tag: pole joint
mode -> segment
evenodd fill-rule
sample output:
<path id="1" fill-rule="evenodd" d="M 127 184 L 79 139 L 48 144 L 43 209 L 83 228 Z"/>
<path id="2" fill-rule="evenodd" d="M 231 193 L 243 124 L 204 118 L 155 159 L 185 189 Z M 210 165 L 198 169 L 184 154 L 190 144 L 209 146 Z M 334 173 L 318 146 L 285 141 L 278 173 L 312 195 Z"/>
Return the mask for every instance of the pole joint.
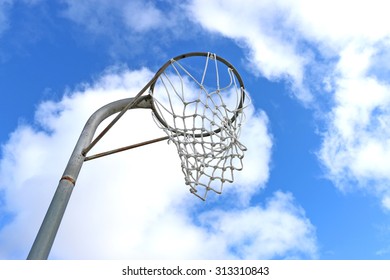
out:
<path id="1" fill-rule="evenodd" d="M 73 186 L 75 185 L 76 181 L 75 179 L 68 175 L 65 175 L 61 177 L 60 181 L 65 180 L 70 182 L 70 184 L 71 182 Z"/>

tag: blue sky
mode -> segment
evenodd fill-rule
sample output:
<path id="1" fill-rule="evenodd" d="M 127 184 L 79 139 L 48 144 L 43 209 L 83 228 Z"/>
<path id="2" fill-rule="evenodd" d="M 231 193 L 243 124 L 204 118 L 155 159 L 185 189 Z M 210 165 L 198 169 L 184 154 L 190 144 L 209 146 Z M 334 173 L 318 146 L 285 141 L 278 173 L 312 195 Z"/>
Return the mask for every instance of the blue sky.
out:
<path id="1" fill-rule="evenodd" d="M 86 163 L 83 167 L 52 251 L 51 258 L 64 259 L 297 259 L 388 259 L 390 255 L 390 113 L 389 58 L 390 30 L 384 1 L 260 1 L 151 1 L 90 1 L 0 0 L 0 144 L 0 259 L 22 259 L 26 257 L 77 138 L 87 118 L 102 105 L 118 99 L 134 96 L 165 61 L 177 55 L 192 51 L 211 51 L 229 60 L 241 73 L 252 101 L 241 137 L 248 149 L 244 162 L 244 170 L 238 174 L 235 183 L 226 186 L 222 195 L 211 194 L 205 203 L 188 193 L 173 144 L 161 143 Z M 132 112 L 96 147 L 97 151 L 108 149 L 163 135 L 155 125 L 149 112 Z"/>

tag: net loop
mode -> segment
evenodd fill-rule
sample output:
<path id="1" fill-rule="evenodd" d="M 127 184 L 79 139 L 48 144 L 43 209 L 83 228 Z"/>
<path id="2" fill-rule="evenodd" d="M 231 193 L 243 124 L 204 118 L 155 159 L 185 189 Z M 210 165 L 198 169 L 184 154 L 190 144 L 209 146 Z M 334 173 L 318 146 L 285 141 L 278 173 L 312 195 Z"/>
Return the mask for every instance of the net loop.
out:
<path id="1" fill-rule="evenodd" d="M 209 191 L 213 191 L 218 194 L 222 193 L 224 182 L 234 182 L 234 172 L 242 170 L 244 153 L 248 149 L 239 140 L 241 125 L 245 118 L 244 110 L 250 102 L 238 73 L 231 64 L 213 54 L 209 53 L 204 56 L 198 56 L 181 60 L 172 59 L 170 65 L 164 70 L 151 88 L 151 94 L 153 98 L 153 117 L 158 126 L 163 129 L 169 138 L 168 143 L 175 143 L 181 162 L 181 168 L 184 174 L 185 182 L 190 188 L 191 193 L 205 200 Z"/>

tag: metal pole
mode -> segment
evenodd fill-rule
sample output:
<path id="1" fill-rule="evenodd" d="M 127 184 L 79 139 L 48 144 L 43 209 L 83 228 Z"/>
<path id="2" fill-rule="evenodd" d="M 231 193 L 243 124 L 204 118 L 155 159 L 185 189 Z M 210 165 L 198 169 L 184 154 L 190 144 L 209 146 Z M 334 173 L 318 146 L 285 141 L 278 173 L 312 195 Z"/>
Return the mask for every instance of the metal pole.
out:
<path id="1" fill-rule="evenodd" d="M 144 96 L 137 98 L 129 98 L 113 102 L 104 106 L 95 112 L 88 120 L 82 132 L 61 178 L 59 184 L 39 230 L 28 256 L 27 259 L 47 259 L 49 254 L 59 227 L 67 205 L 81 168 L 86 156 L 83 152 L 85 148 L 90 145 L 97 128 L 102 121 L 108 117 L 125 109 L 144 108 L 152 108 L 151 96 Z M 128 108 L 130 103 L 135 104 Z"/>

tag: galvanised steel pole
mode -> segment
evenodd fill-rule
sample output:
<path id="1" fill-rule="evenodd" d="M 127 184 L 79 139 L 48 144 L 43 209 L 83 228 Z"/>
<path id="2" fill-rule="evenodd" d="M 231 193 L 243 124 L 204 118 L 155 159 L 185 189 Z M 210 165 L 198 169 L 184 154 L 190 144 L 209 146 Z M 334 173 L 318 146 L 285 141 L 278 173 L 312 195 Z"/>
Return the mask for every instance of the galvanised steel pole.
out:
<path id="1" fill-rule="evenodd" d="M 79 173 L 86 157 L 85 153 L 85 149 L 90 146 L 97 128 L 101 122 L 108 117 L 125 109 L 143 108 L 152 108 L 150 96 L 138 97 L 125 99 L 113 102 L 104 106 L 95 112 L 88 120 L 82 132 L 61 178 L 59 184 L 37 235 L 27 258 L 28 259 L 47 259 L 49 255 L 52 246 L 63 216 Z M 130 103 L 134 104 L 129 108 Z"/>

